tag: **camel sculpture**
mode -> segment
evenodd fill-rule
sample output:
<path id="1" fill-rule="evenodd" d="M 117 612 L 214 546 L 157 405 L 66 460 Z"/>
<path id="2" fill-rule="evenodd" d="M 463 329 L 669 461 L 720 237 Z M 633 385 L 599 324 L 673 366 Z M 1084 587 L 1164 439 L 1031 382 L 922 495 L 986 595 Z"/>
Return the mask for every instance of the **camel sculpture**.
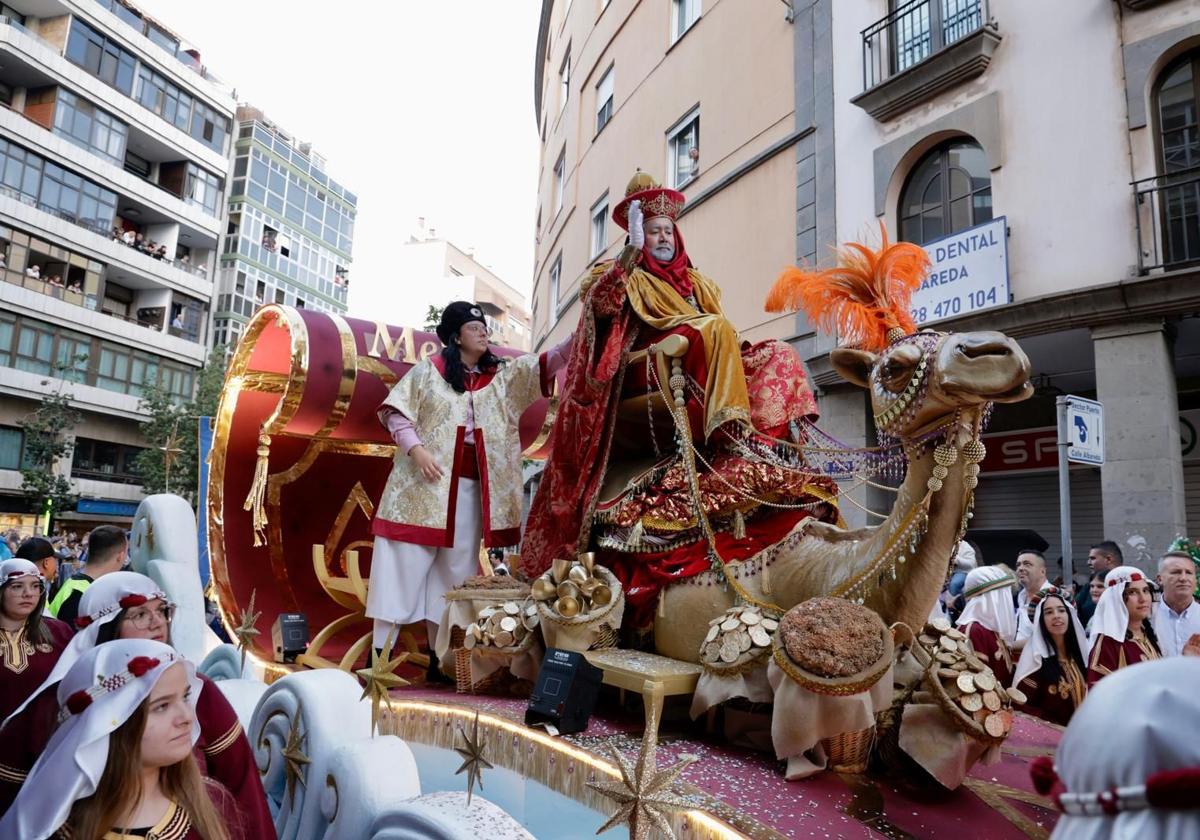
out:
<path id="1" fill-rule="evenodd" d="M 659 654 L 696 663 L 709 622 L 737 602 L 739 588 L 750 600 L 787 609 L 810 598 L 830 594 L 858 600 L 879 613 L 886 623 L 901 622 L 920 628 L 932 608 L 945 579 L 952 554 L 967 525 L 983 447 L 978 437 L 988 404 L 1024 401 L 1032 394 L 1029 360 L 1014 340 L 998 332 L 944 334 L 925 331 L 895 342 L 879 355 L 865 350 L 838 348 L 831 352 L 832 364 L 845 379 L 870 391 L 877 426 L 902 442 L 908 469 L 889 517 L 879 525 L 849 530 L 811 520 L 802 521 L 782 542 L 742 562 L 726 565 L 727 582 L 711 571 L 664 588 L 655 626 L 655 643 Z"/>

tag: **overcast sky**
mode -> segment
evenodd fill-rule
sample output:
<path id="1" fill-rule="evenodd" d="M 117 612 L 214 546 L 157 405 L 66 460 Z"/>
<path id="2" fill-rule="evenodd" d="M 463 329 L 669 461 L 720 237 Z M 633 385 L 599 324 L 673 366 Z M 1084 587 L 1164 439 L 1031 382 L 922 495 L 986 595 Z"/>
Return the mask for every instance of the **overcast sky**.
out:
<path id="1" fill-rule="evenodd" d="M 523 294 L 529 294 L 532 278 L 538 147 L 532 93 L 539 3 L 534 0 L 389 0 L 385 2 L 335 2 L 304 0 L 135 0 L 135 4 L 199 49 L 207 68 L 236 87 L 239 101 L 253 103 L 293 136 L 310 142 L 328 161 L 328 173 L 359 196 L 351 277 L 350 314 L 388 320 L 386 313 L 356 312 L 356 286 L 382 283 L 396 287 L 397 294 L 422 295 L 393 270 L 392 250 L 411 230 L 418 215 L 459 246 L 475 246 L 477 258 Z"/>

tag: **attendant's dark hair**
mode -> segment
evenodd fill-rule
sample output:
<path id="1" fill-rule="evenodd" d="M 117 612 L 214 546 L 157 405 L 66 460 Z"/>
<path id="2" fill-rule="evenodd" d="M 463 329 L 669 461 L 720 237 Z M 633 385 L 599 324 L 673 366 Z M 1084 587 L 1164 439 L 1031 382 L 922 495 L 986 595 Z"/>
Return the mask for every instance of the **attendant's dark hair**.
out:
<path id="1" fill-rule="evenodd" d="M 1091 550 L 1097 550 L 1107 555 L 1116 560 L 1118 565 L 1123 565 L 1123 554 L 1121 548 L 1116 542 L 1109 540 L 1105 540 L 1091 546 Z"/>
<path id="2" fill-rule="evenodd" d="M 456 392 L 463 394 L 466 390 L 465 377 L 466 369 L 462 360 L 460 347 L 457 341 L 457 336 L 453 336 L 449 344 L 442 348 L 441 354 L 445 364 L 445 378 Z M 487 349 L 477 362 L 481 371 L 493 371 L 501 365 L 506 363 L 504 359 L 495 355 L 491 350 Z"/>
<path id="3" fill-rule="evenodd" d="M 1080 641 L 1076 636 L 1074 622 L 1068 621 L 1065 643 L 1067 653 L 1075 663 L 1081 674 L 1085 674 L 1087 670 Z M 1055 683 L 1062 677 L 1062 668 L 1058 660 L 1056 646 L 1050 645 L 1051 655 L 1043 661 L 1048 673 L 1048 682 Z M 1041 631 L 1045 636 L 1050 637 L 1045 622 L 1045 612 L 1046 606 L 1051 599 L 1057 600 L 1067 608 L 1070 614 L 1070 607 L 1061 595 L 1048 593 L 1044 596 L 1041 607 Z"/>
<path id="4" fill-rule="evenodd" d="M 87 565 L 102 564 L 109 562 L 113 556 L 125 547 L 128 541 L 124 530 L 118 527 L 110 525 L 103 525 L 96 528 L 91 531 L 88 538 L 88 546 Z"/>
<path id="5" fill-rule="evenodd" d="M 56 554 L 53 545 L 46 539 L 39 537 L 29 537 L 21 543 L 14 556 L 34 563 Z"/>

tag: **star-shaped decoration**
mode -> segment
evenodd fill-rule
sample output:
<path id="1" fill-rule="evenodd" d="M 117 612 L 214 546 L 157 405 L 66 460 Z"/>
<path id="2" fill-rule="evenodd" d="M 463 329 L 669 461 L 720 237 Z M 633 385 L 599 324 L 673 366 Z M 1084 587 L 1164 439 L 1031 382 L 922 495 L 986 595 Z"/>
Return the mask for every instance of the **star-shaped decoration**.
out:
<path id="1" fill-rule="evenodd" d="M 671 786 L 682 770 L 698 759 L 693 755 L 684 755 L 673 765 L 660 771 L 657 767 L 656 758 L 658 721 L 655 715 L 651 715 L 647 720 L 640 751 L 636 763 L 631 762 L 614 746 L 610 749 L 621 772 L 621 780 L 588 781 L 588 786 L 616 802 L 619 807 L 615 814 L 597 830 L 598 835 L 616 825 L 625 824 L 629 826 L 631 840 L 645 840 L 651 836 L 651 829 L 657 829 L 663 837 L 675 838 L 667 817 L 667 812 L 694 807 L 687 800 L 671 791 Z"/>
<path id="2" fill-rule="evenodd" d="M 157 447 L 163 454 L 163 459 L 165 474 L 164 479 L 166 491 L 169 492 L 169 481 L 171 468 L 178 459 L 179 456 L 183 451 L 180 446 L 181 440 L 177 431 L 177 426 L 173 426 L 171 433 L 165 441 L 163 446 Z"/>
<path id="3" fill-rule="evenodd" d="M 294 790 L 297 779 L 302 786 L 306 786 L 304 775 L 304 767 L 311 763 L 311 759 L 303 752 L 306 734 L 300 734 L 300 721 L 302 712 L 298 707 L 291 722 L 287 743 L 282 753 L 285 763 L 285 774 L 289 798 L 294 800 Z"/>
<path id="4" fill-rule="evenodd" d="M 492 769 L 493 765 L 483 756 L 487 744 L 479 738 L 479 715 L 476 711 L 472 733 L 469 737 L 462 725 L 457 726 L 464 743 L 463 747 L 453 748 L 464 759 L 462 764 L 454 774 L 458 775 L 466 771 L 468 776 L 467 782 L 468 808 L 476 782 L 482 791 L 482 769 Z"/>
<path id="5" fill-rule="evenodd" d="M 364 689 L 360 700 L 370 697 L 372 704 L 372 735 L 378 731 L 380 704 L 385 704 L 391 709 L 389 689 L 409 685 L 408 681 L 394 673 L 395 669 L 409 658 L 407 651 L 392 660 L 390 656 L 396 639 L 397 628 L 394 624 L 381 653 L 372 647 L 370 667 L 357 670 L 356 674 L 364 681 Z"/>
<path id="6" fill-rule="evenodd" d="M 241 653 L 241 658 L 239 676 L 244 674 L 246 657 L 248 649 L 260 632 L 255 626 L 262 613 L 254 611 L 254 605 L 256 593 L 256 588 L 252 593 L 248 607 L 241 612 L 240 623 L 234 630 L 234 634 L 238 640 L 238 647 Z"/>

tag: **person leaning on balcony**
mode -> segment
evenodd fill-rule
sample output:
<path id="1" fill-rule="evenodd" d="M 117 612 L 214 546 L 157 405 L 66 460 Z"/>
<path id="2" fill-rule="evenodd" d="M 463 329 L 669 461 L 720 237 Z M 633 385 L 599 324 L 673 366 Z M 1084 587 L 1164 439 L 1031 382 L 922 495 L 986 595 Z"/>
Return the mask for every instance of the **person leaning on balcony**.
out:
<path id="1" fill-rule="evenodd" d="M 35 264 L 28 267 L 25 272 L 27 276 L 36 279 L 41 279 L 41 269 L 40 265 Z"/>
<path id="2" fill-rule="evenodd" d="M 136 245 L 138 235 L 131 229 L 125 231 L 121 236 L 121 241 L 126 245 L 132 247 Z"/>

